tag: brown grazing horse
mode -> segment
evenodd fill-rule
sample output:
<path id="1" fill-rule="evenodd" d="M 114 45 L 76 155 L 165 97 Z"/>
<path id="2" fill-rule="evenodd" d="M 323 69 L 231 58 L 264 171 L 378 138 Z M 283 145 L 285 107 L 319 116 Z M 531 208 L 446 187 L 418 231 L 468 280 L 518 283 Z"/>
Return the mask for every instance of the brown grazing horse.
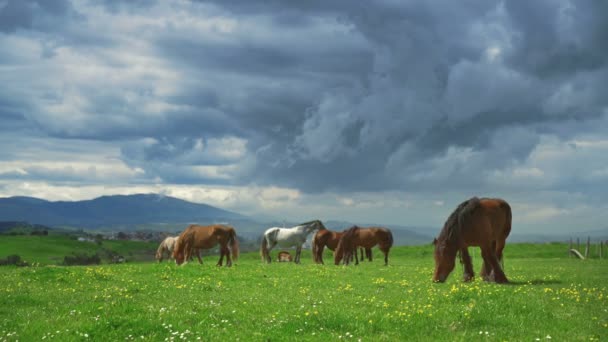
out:
<path id="1" fill-rule="evenodd" d="M 217 224 L 208 226 L 190 225 L 181 233 L 174 249 L 173 255 L 177 265 L 183 264 L 185 260 L 190 260 L 193 251 L 200 249 L 208 249 L 212 248 L 218 244 L 220 245 L 220 258 L 217 265 L 222 267 L 224 255 L 227 259 L 226 266 L 230 267 L 232 263 L 230 252 L 232 252 L 232 258 L 236 261 L 239 254 L 239 247 L 237 237 L 234 228 L 224 225 Z M 199 255 L 199 263 L 203 263 Z"/>
<path id="2" fill-rule="evenodd" d="M 326 229 L 320 229 L 315 235 L 312 242 L 312 251 L 313 261 L 318 264 L 324 264 L 323 257 L 324 248 L 327 247 L 330 251 L 335 251 L 341 238 L 345 232 L 339 232 L 333 231 Z M 371 248 L 365 248 L 365 254 L 371 262 L 372 259 L 371 254 Z M 361 258 L 363 261 L 363 251 L 363 247 L 361 250 Z"/>
<path id="3" fill-rule="evenodd" d="M 512 215 L 511 208 L 507 202 L 501 199 L 494 199 L 474 197 L 463 202 L 454 210 L 445 223 L 443 228 L 438 237 L 434 241 L 435 271 L 433 277 L 433 282 L 444 282 L 454 268 L 456 255 L 460 251 L 461 261 L 464 265 L 464 281 L 473 280 L 474 273 L 470 257 L 467 246 L 477 246 L 481 248 L 483 263 L 480 275 L 486 281 L 495 281 L 499 283 L 507 283 L 508 281 L 500 265 L 506 240 L 511 230 Z"/>
<path id="4" fill-rule="evenodd" d="M 313 261 L 318 264 L 324 264 L 323 260 L 323 256 L 324 248 L 326 247 L 334 252 L 338 245 L 340 239 L 345 232 L 339 232 L 333 231 L 326 229 L 319 229 L 313 238 L 312 245 L 312 251 Z"/>
<path id="5" fill-rule="evenodd" d="M 356 266 L 358 264 L 357 247 L 362 247 L 368 250 L 377 245 L 384 254 L 385 265 L 388 265 L 388 255 L 393 243 L 393 238 L 392 233 L 389 229 L 381 227 L 375 227 L 363 228 L 356 226 L 354 226 L 342 233 L 344 233 L 339 242 L 334 254 L 334 261 L 335 265 L 339 265 L 342 260 L 347 266 L 354 256 Z"/>

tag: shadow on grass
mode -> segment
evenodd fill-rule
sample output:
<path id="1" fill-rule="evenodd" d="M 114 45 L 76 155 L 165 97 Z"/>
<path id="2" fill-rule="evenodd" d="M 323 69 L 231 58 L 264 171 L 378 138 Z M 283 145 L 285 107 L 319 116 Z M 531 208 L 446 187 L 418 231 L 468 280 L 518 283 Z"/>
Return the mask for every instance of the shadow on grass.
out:
<path id="1" fill-rule="evenodd" d="M 532 279 L 534 280 L 520 281 L 511 281 L 508 283 L 503 285 L 511 285 L 515 286 L 526 285 L 547 285 L 558 284 L 562 284 L 562 282 L 558 280 L 550 280 L 536 279 Z"/>

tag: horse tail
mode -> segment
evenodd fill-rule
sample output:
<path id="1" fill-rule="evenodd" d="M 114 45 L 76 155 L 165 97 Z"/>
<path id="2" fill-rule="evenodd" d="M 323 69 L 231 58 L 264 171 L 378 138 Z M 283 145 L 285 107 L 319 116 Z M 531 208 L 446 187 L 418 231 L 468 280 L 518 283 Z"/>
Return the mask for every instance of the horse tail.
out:
<path id="1" fill-rule="evenodd" d="M 394 242 L 392 231 L 389 229 L 387 229 L 388 240 L 387 243 L 388 248 L 392 247 Z"/>
<path id="2" fill-rule="evenodd" d="M 238 260 L 239 254 L 239 245 L 237 237 L 236 232 L 234 228 L 230 228 L 229 233 L 229 240 L 230 248 L 232 253 L 232 257 L 235 262 Z"/>
<path id="3" fill-rule="evenodd" d="M 510 206 L 506 201 L 502 201 L 501 206 L 505 211 L 506 216 L 505 229 L 504 234 L 506 239 L 510 233 L 512 226 L 512 211 Z"/>
<path id="4" fill-rule="evenodd" d="M 317 263 L 319 262 L 318 259 L 319 259 L 317 255 L 318 249 L 318 245 L 319 241 L 318 240 L 319 232 L 317 232 L 313 238 L 312 245 L 312 250 L 313 262 Z"/>
<path id="5" fill-rule="evenodd" d="M 268 245 L 266 237 L 266 235 L 265 233 L 262 237 L 261 245 L 260 247 L 260 251 L 262 262 L 266 262 L 267 261 L 268 249 Z"/>

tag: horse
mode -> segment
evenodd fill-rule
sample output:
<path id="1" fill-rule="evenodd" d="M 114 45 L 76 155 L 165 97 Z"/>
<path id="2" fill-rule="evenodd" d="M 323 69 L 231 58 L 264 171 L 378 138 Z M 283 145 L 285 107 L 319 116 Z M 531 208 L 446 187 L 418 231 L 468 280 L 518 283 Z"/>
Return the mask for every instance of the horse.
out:
<path id="1" fill-rule="evenodd" d="M 277 258 L 278 262 L 290 262 L 292 261 L 292 257 L 289 252 L 285 251 L 282 251 L 278 253 L 278 257 Z"/>
<path id="2" fill-rule="evenodd" d="M 212 248 L 219 243 L 220 247 L 220 258 L 216 266 L 222 266 L 224 257 L 226 255 L 226 266 L 231 267 L 233 258 L 236 262 L 239 254 L 239 246 L 236 234 L 234 228 L 226 225 L 215 224 L 208 226 L 190 225 L 181 233 L 175 247 L 173 255 L 177 265 L 183 264 L 185 260 L 190 260 L 193 251 Z M 198 255 L 200 264 L 202 262 L 200 255 Z M 232 259 L 229 253 L 232 252 Z"/>
<path id="3" fill-rule="evenodd" d="M 175 244 L 178 238 L 179 237 L 171 236 L 167 236 L 160 244 L 156 252 L 156 260 L 161 263 L 166 252 L 168 258 L 169 260 L 172 256 Z"/>
<path id="4" fill-rule="evenodd" d="M 354 226 L 345 231 L 339 242 L 334 254 L 334 261 L 335 265 L 339 265 L 342 260 L 348 266 L 354 255 L 355 263 L 358 266 L 357 247 L 362 247 L 371 252 L 371 248 L 377 245 L 384 255 L 385 266 L 388 265 L 388 255 L 393 243 L 393 236 L 390 229 L 382 227 L 373 227 L 363 228 L 356 226 Z"/>
<path id="5" fill-rule="evenodd" d="M 460 252 L 461 262 L 464 266 L 463 280 L 467 282 L 475 278 L 470 256 L 468 252 L 468 246 L 480 246 L 483 262 L 480 274 L 483 280 L 499 283 L 508 283 L 508 280 L 501 266 L 503 251 L 508 236 L 511 230 L 512 214 L 510 205 L 505 201 L 501 199 L 481 198 L 473 197 L 461 203 L 447 219 L 438 237 L 434 239 L 433 243 L 435 247 L 434 251 L 435 267 L 433 282 L 444 282 L 454 268 L 456 255 Z"/>
<path id="6" fill-rule="evenodd" d="M 305 242 L 308 236 L 312 231 L 325 228 L 321 221 L 317 220 L 303 223 L 291 228 L 285 228 L 275 227 L 269 228 L 264 232 L 261 243 L 260 251 L 262 262 L 271 263 L 270 251 L 277 245 L 283 248 L 296 247 L 295 263 L 299 265 L 302 246 Z"/>
<path id="7" fill-rule="evenodd" d="M 333 231 L 326 229 L 320 229 L 315 235 L 313 239 L 312 246 L 312 251 L 313 261 L 318 264 L 324 264 L 323 257 L 324 248 L 326 247 L 334 252 L 338 245 L 340 238 L 343 236 L 344 232 L 339 232 Z M 367 249 L 361 248 L 361 259 L 363 259 L 363 251 L 364 249 L 366 254 L 371 262 L 371 248 Z"/>

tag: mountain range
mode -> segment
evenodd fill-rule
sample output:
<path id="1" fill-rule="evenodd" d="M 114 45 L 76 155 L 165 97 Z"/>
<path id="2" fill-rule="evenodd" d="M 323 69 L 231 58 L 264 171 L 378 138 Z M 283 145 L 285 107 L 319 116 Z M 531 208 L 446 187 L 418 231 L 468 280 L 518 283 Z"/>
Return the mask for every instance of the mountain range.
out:
<path id="1" fill-rule="evenodd" d="M 0 198 L 0 221 L 27 222 L 32 224 L 45 226 L 110 231 L 154 230 L 178 233 L 190 223 L 207 224 L 221 222 L 230 224 L 237 228 L 239 235 L 251 239 L 258 239 L 267 228 L 272 226 L 285 227 L 295 226 L 300 222 L 281 222 L 268 219 L 254 219 L 241 214 L 204 204 L 194 203 L 168 196 L 155 194 L 104 196 L 90 200 L 76 201 L 49 201 L 37 198 L 20 196 L 4 198 Z M 442 227 L 419 227 L 384 225 L 393 231 L 396 245 L 408 245 L 430 243 Z M 535 234 L 521 232 L 514 228 L 508 240 L 513 242 L 567 241 L 571 238 L 584 238 L 588 236 L 594 239 L 608 239 L 608 229 L 604 229 L 571 235 L 561 234 Z M 350 222 L 329 220 L 323 222 L 328 229 L 340 231 L 354 225 Z M 362 226 L 369 226 L 373 224 L 356 223 Z"/>
<path id="2" fill-rule="evenodd" d="M 178 233 L 189 223 L 209 224 L 216 222 L 226 222 L 238 228 L 239 235 L 251 239 L 258 239 L 269 226 L 287 227 L 296 226 L 300 222 L 281 222 L 268 219 L 261 221 L 243 215 L 204 204 L 198 204 L 167 196 L 156 194 L 138 194 L 136 195 L 120 195 L 104 196 L 90 200 L 76 201 L 49 201 L 37 198 L 23 196 L 0 198 L 0 221 L 22 222 L 53 227 L 68 227 L 80 229 L 111 231 L 155 230 Z M 390 227 L 393 231 L 396 245 L 425 243 L 433 239 L 422 230 L 410 227 Z M 328 229 L 341 231 L 355 224 L 342 221 L 328 221 L 324 223 Z"/>
<path id="3" fill-rule="evenodd" d="M 247 218 L 243 215 L 204 204 L 193 203 L 171 197 L 154 194 L 138 194 L 136 195 L 122 195 L 104 196 L 90 200 L 76 201 L 50 201 L 29 197 L 18 197 L 0 198 L 0 221 L 24 221 L 51 226 L 69 226 L 94 229 L 106 226 L 194 222 L 213 222 L 229 220 L 242 220 Z"/>

